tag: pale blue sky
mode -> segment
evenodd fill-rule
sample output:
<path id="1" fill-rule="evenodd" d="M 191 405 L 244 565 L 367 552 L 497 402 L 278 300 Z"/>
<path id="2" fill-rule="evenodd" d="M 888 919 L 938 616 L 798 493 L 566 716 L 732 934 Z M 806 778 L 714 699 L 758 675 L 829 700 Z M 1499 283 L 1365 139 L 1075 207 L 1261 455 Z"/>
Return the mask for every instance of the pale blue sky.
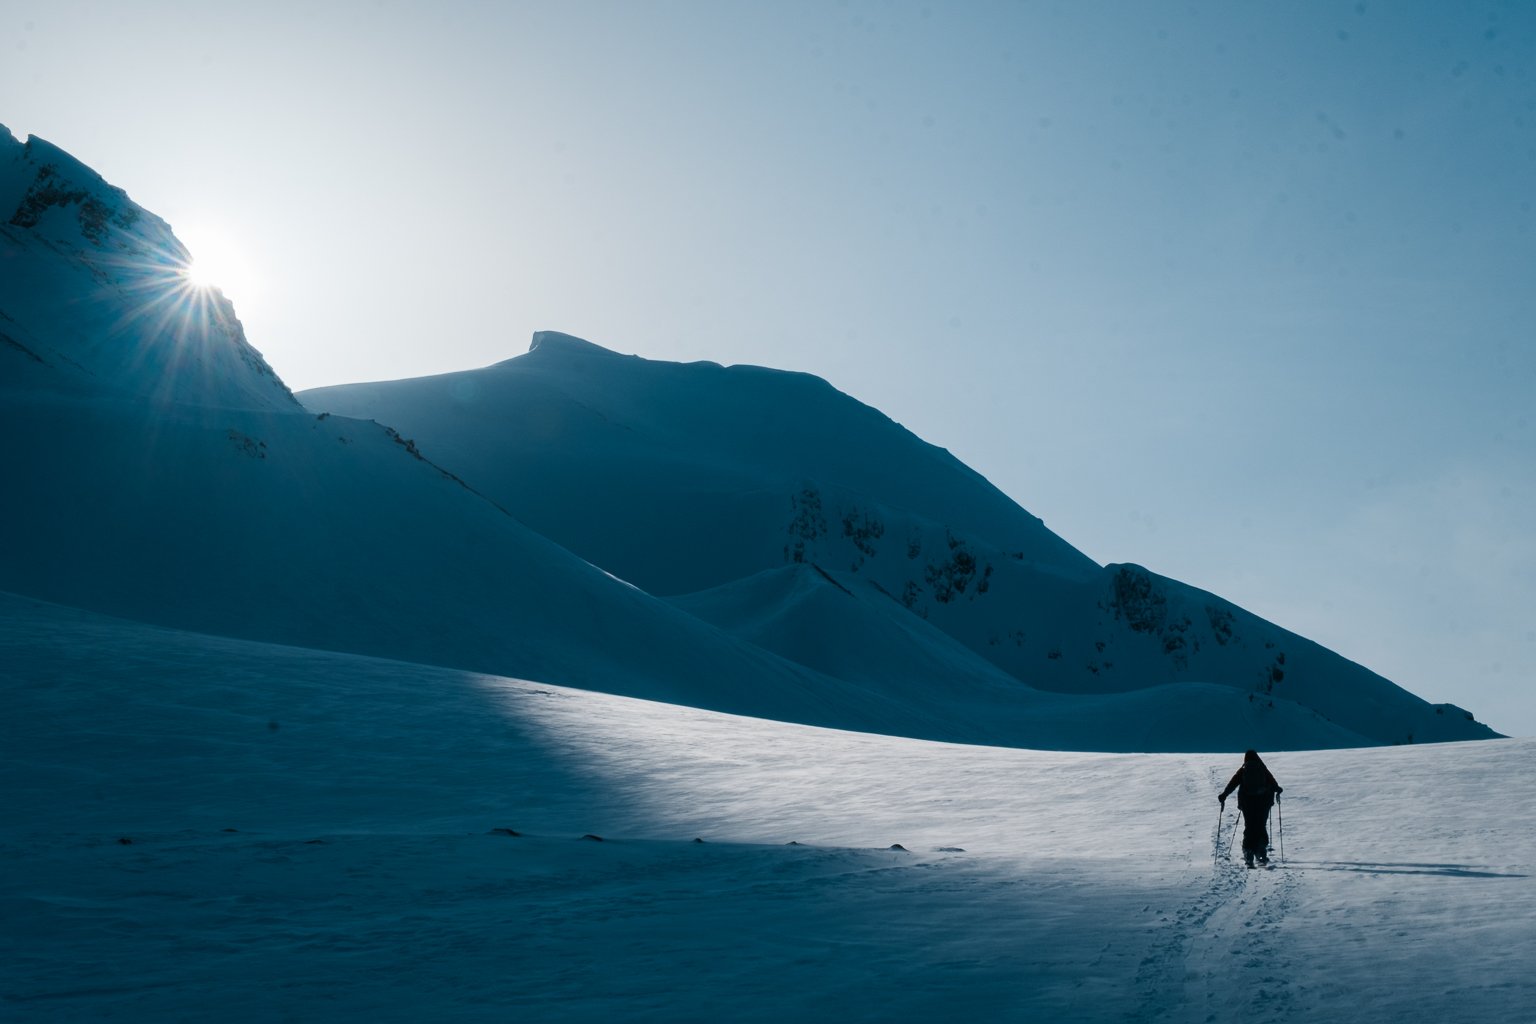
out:
<path id="1" fill-rule="evenodd" d="M 63 145 L 186 234 L 238 249 L 250 278 L 228 288 L 253 342 L 294 388 L 487 365 L 523 351 L 534 329 L 558 329 L 646 357 L 756 363 L 815 372 L 961 457 L 1098 561 L 1133 561 L 1215 591 L 1368 665 L 1429 699 L 1458 702 L 1501 731 L 1536 735 L 1536 188 L 1536 5 L 1521 3 L 528 3 L 192 4 L 0 0 L 0 123 Z"/>

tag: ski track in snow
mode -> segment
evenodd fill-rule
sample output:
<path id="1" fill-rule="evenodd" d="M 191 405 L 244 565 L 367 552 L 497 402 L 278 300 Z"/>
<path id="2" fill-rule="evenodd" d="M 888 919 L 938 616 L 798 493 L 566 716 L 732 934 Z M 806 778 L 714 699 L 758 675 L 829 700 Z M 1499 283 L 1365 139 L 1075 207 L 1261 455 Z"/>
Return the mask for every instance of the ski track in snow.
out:
<path id="1" fill-rule="evenodd" d="M 1179 887 L 1189 894 L 1177 909 L 1143 908 L 1154 915 L 1158 937 L 1138 968 L 1134 983 L 1150 1021 L 1242 1020 L 1248 1024 L 1264 1024 L 1290 1012 L 1287 960 L 1277 934 L 1291 900 L 1290 890 L 1298 883 L 1298 875 L 1284 875 L 1276 881 L 1273 871 L 1250 870 L 1233 861 L 1229 845 L 1233 836 L 1232 819 L 1223 813 L 1220 830 L 1210 830 L 1211 859 L 1207 864 L 1192 862 Z M 1185 764 L 1182 781 L 1191 805 L 1197 805 L 1226 782 L 1217 769 Z M 1241 957 L 1243 971 L 1258 978 L 1258 988 L 1233 990 L 1221 983 L 1231 977 L 1229 957 Z M 1198 849 L 1197 828 L 1192 819 L 1183 836 L 1189 850 Z"/>
<path id="2" fill-rule="evenodd" d="M 1286 915 L 1293 904 L 1302 876 L 1279 869 L 1272 871 L 1253 870 L 1228 863 L 1219 865 L 1208 891 L 1180 914 L 1179 931 L 1186 937 L 1180 950 L 1183 973 L 1182 1019 L 1199 1019 L 1194 1011 L 1204 1006 L 1207 1021 L 1238 1020 L 1258 1024 L 1289 1018 L 1294 1011 L 1293 964 L 1282 935 Z M 1234 977 L 1244 979 L 1241 985 L 1233 985 Z"/>

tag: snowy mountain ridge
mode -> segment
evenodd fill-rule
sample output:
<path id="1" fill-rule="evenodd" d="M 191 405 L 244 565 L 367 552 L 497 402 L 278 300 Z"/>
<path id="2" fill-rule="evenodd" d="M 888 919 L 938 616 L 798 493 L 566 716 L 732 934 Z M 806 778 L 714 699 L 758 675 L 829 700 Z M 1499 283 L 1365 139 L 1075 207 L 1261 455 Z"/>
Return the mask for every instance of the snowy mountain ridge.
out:
<path id="1" fill-rule="evenodd" d="M 1218 597 L 1131 565 L 1098 566 L 960 461 L 817 377 L 766 368 L 656 362 L 612 352 L 567 334 L 538 333 L 528 353 L 484 368 L 417 379 L 314 389 L 299 396 L 306 406 L 393 423 L 540 532 L 597 565 L 756 645 L 851 682 L 878 671 L 889 688 L 917 691 L 942 679 L 975 678 L 976 661 L 990 665 L 989 680 L 1012 679 L 1014 702 L 1027 706 L 1034 692 L 1106 697 L 1199 683 L 1203 697 L 1163 695 L 1199 719 L 1216 687 L 1250 705 L 1255 720 L 1299 707 L 1342 732 L 1324 743 L 1400 743 L 1485 737 L 1493 734 L 1454 704 L 1431 706 L 1366 669 Z M 926 641 L 892 645 L 887 624 L 861 610 L 854 594 L 877 594 L 906 631 L 935 629 L 951 640 L 947 673 L 926 657 L 888 658 L 870 652 L 931 647 Z M 798 564 L 816 571 L 785 578 L 780 570 Z M 613 509 L 623 509 L 625 528 L 614 529 Z"/>
<path id="2" fill-rule="evenodd" d="M 231 303 L 215 289 L 195 288 L 185 277 L 191 256 L 165 223 L 66 152 L 33 135 L 23 144 L 0 124 L 0 344 L 0 354 L 11 363 L 0 383 L 11 383 L 24 373 L 29 385 L 86 394 L 120 393 L 159 402 L 300 411 L 291 393 L 247 340 Z"/>
<path id="3" fill-rule="evenodd" d="M 0 536 L 26 539 L 0 552 L 0 590 L 172 628 L 524 678 L 763 718 L 929 739 L 1057 749 L 1182 750 L 1331 747 L 1486 737 L 1493 733 L 1216 599 L 1130 567 L 1098 567 L 965 464 L 816 377 L 757 367 L 663 363 L 622 355 L 559 332 L 540 332 L 527 354 L 479 371 L 305 393 L 306 411 L 248 343 L 227 299 L 186 279 L 187 253 L 165 225 L 55 146 L 0 138 L 0 199 L 17 204 L 0 230 L 0 430 L 22 441 L 0 450 Z"/>

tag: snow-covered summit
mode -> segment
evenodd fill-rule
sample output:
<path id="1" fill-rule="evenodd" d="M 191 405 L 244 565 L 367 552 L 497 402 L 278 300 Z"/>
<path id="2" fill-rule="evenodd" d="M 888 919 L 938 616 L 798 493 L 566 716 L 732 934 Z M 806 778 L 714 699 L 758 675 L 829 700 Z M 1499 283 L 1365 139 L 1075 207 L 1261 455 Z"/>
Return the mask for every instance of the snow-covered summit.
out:
<path id="1" fill-rule="evenodd" d="M 526 354 L 478 371 L 306 393 L 310 416 L 247 343 L 229 302 L 188 284 L 185 251 L 165 224 L 55 146 L 3 135 L 0 160 L 0 432 L 21 441 L 1 451 L 0 590 L 153 623 L 215 634 L 504 674 L 758 717 L 933 739 L 1103 751 L 1331 747 L 1491 736 L 1460 709 L 1432 706 L 1344 659 L 1211 596 L 1133 566 L 1098 566 L 951 454 L 812 374 L 708 362 L 668 363 L 619 354 L 561 332 L 540 332 Z"/>
<path id="2" fill-rule="evenodd" d="M 0 388 L 18 385 L 83 394 L 112 394 L 160 403 L 299 410 L 290 392 L 247 340 L 231 303 L 218 290 L 194 286 L 185 275 L 192 256 L 166 223 L 62 149 L 33 135 L 23 143 L 0 125 L 0 379 Z"/>
<path id="3" fill-rule="evenodd" d="M 370 416 L 431 438 L 441 457 L 491 491 L 519 491 L 519 516 L 554 539 L 653 594 L 673 595 L 712 587 L 782 564 L 785 545 L 803 544 L 805 530 L 819 530 L 817 507 L 873 508 L 877 503 L 899 508 L 942 533 L 942 526 L 985 536 L 1024 561 L 1077 577 L 1099 568 L 964 463 L 817 376 L 756 366 L 667 362 L 624 356 L 568 335 L 541 331 L 528 354 L 479 370 L 400 382 L 348 385 L 305 392 L 304 402 L 311 410 Z M 567 500 L 592 487 L 622 498 L 630 528 L 617 538 L 606 502 Z M 786 519 L 803 519 L 796 537 L 785 536 Z M 452 422 L 478 424 L 461 438 Z M 828 527 L 841 537 L 844 523 Z"/>
<path id="4" fill-rule="evenodd" d="M 546 355 L 558 350 L 564 352 L 591 355 L 602 355 L 615 356 L 619 354 L 597 344 L 572 335 L 556 331 L 538 331 L 533 334 L 528 353 L 543 350 Z"/>
<path id="5" fill-rule="evenodd" d="M 21 143 L 4 125 L 0 125 L 0 206 L 9 225 L 28 229 L 38 236 L 64 245 L 76 245 L 83 241 L 96 248 L 164 256 L 184 266 L 191 258 L 163 220 L 135 204 L 122 189 L 114 186 L 64 150 L 34 135 Z"/>
<path id="6" fill-rule="evenodd" d="M 1148 749 L 1158 741 L 1120 728 L 1130 704 L 1180 706 L 1182 749 L 1219 749 L 1239 727 L 1259 746 L 1318 746 L 1481 738 L 1493 734 L 1457 707 L 1430 705 L 1380 676 L 1220 598 L 1132 565 L 1099 566 L 964 463 L 819 377 L 763 367 L 657 361 L 615 354 L 570 335 L 537 334 L 530 353 L 483 369 L 410 380 L 315 389 L 300 396 L 312 410 L 375 418 L 404 430 L 523 521 L 593 563 L 704 620 L 787 659 L 883 694 L 946 694 L 955 703 L 1012 684 L 1015 704 L 1029 705 L 1040 691 L 1106 699 L 1100 739 L 1021 727 L 1011 733 L 1033 744 Z"/>

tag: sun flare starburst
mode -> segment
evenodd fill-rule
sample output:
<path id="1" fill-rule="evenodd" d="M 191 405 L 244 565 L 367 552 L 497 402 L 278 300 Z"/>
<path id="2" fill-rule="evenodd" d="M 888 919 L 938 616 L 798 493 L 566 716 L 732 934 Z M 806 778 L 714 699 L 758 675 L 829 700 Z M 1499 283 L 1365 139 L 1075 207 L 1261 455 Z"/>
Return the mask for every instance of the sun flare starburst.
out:
<path id="1" fill-rule="evenodd" d="M 218 275 L 205 261 L 195 259 L 184 269 L 184 275 L 187 281 L 195 287 L 204 289 L 219 286 Z"/>
<path id="2" fill-rule="evenodd" d="M 182 239 L 191 255 L 191 260 L 181 271 L 188 286 L 202 290 L 216 288 L 233 301 L 248 305 L 259 290 L 259 282 L 231 234 L 208 225 L 194 224 L 177 228 L 177 235 Z"/>

